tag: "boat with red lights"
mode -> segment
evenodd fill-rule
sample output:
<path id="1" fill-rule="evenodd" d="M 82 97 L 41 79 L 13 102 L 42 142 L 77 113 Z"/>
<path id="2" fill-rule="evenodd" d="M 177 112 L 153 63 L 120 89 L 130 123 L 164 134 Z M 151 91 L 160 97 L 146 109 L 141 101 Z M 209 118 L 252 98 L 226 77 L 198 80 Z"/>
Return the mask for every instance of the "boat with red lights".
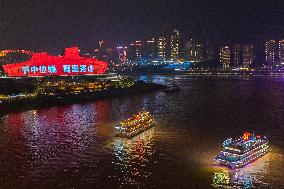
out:
<path id="1" fill-rule="evenodd" d="M 219 154 L 214 160 L 219 165 L 224 165 L 229 167 L 233 169 L 244 167 L 246 165 L 265 155 L 268 151 L 269 147 L 268 143 L 268 139 L 264 136 L 256 135 L 253 133 L 245 132 L 243 136 L 236 139 L 231 139 L 233 138 L 226 139 L 223 143 L 223 149 Z"/>
<path id="2" fill-rule="evenodd" d="M 155 125 L 154 119 L 150 113 L 146 111 L 142 111 L 136 114 L 126 120 L 122 121 L 117 125 L 115 127 L 115 136 L 120 137 L 127 138 L 131 138 L 149 129 Z"/>

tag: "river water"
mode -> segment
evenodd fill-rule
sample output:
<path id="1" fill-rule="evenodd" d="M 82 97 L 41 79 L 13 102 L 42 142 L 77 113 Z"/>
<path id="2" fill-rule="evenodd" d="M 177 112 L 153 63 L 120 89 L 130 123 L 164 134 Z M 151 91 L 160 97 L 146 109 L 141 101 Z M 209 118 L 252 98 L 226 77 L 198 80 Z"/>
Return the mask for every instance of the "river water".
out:
<path id="1" fill-rule="evenodd" d="M 157 188 L 284 188 L 284 78 L 225 77 L 205 78 L 192 78 L 185 76 L 142 75 L 135 78 L 162 83 L 172 78 L 181 83 L 182 91 L 170 93 L 158 92 L 149 94 L 115 98 L 88 103 L 41 109 L 8 114 L 0 118 L 0 188 Z M 256 132 L 270 139 L 270 150 L 268 154 L 242 169 L 232 170 L 214 165 L 213 159 L 222 148 L 222 141 L 229 137 L 241 135 L 245 131 Z M 114 124 L 130 116 L 143 108 L 151 112 L 155 118 L 157 126 L 131 139 L 114 138 Z"/>

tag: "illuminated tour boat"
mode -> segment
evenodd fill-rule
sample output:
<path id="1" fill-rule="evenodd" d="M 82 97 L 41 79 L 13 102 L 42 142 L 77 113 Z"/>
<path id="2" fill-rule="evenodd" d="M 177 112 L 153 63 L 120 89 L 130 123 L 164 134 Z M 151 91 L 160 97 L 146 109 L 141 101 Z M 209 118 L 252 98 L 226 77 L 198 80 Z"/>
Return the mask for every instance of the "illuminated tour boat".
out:
<path id="1" fill-rule="evenodd" d="M 119 125 L 115 126 L 115 136 L 120 137 L 126 138 L 130 138 L 143 132 L 154 126 L 154 124 L 155 124 L 152 116 L 149 112 L 145 111 L 142 111 L 134 115 L 128 119 L 121 122 L 120 123 Z"/>
<path id="2" fill-rule="evenodd" d="M 223 142 L 223 149 L 220 153 L 215 159 L 216 163 L 220 165 L 224 165 L 229 167 L 233 169 L 243 167 L 253 161 L 265 155 L 268 151 L 269 146 L 268 143 L 268 139 L 264 136 L 257 135 L 247 132 L 242 135 L 244 136 L 234 140 L 231 138 L 228 139 Z"/>

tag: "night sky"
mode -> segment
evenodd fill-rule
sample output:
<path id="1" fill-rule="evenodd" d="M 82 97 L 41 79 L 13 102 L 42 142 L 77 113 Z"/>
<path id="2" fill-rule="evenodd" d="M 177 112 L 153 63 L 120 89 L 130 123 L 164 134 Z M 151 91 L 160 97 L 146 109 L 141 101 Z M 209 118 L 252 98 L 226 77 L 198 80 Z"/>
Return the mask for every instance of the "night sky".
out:
<path id="1" fill-rule="evenodd" d="M 84 49 L 90 49 L 95 48 L 98 40 L 105 40 L 115 45 L 126 44 L 133 40 L 146 39 L 155 36 L 172 28 L 178 28 L 182 38 L 186 39 L 192 36 L 201 39 L 209 39 L 216 43 L 249 42 L 259 42 L 266 39 L 274 37 L 281 37 L 284 33 L 284 0 L 278 0 L 202 0 L 119 0 L 85 0 L 77 1 L 47 0 L 43 1 L 27 0 L 0 0 L 0 49 L 29 49 L 41 51 L 57 52 L 65 47 L 73 45 L 78 45 Z"/>

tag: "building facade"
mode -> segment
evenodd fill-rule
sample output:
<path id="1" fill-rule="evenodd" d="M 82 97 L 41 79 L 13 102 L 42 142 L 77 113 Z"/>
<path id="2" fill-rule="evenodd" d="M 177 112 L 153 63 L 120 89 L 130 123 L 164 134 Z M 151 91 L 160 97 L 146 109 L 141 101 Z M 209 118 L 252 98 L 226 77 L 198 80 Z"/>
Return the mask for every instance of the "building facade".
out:
<path id="1" fill-rule="evenodd" d="M 148 39 L 146 46 L 146 59 L 148 60 L 148 64 L 149 63 L 156 58 L 156 52 L 155 43 L 155 39 L 153 38 L 149 40 Z"/>
<path id="2" fill-rule="evenodd" d="M 187 60 L 193 61 L 194 60 L 195 62 L 196 54 L 196 49 L 194 40 L 191 38 L 190 40 L 185 43 L 184 50 L 184 58 Z"/>
<path id="3" fill-rule="evenodd" d="M 274 66 L 276 63 L 275 57 L 276 55 L 276 41 L 274 40 L 268 40 L 270 41 L 266 41 L 265 46 L 265 53 L 266 61 L 267 65 L 272 66 Z"/>
<path id="4" fill-rule="evenodd" d="M 230 66 L 231 55 L 229 46 L 221 46 L 220 49 L 219 58 L 220 62 L 224 69 L 225 68 L 229 68 Z"/>
<path id="5" fill-rule="evenodd" d="M 27 77 L 29 76 L 33 77 L 38 76 L 66 76 L 83 75 L 102 74 L 106 72 L 108 67 L 108 63 L 99 60 L 95 58 L 85 57 L 80 55 L 79 47 L 71 47 L 65 49 L 63 56 L 56 56 L 50 55 L 46 52 L 37 53 L 33 53 L 30 59 L 24 62 L 10 63 L 3 65 L 4 72 L 7 76 L 14 77 Z"/>
<path id="6" fill-rule="evenodd" d="M 141 61 L 142 57 L 142 55 L 143 45 L 141 40 L 136 40 L 138 41 L 134 41 L 136 42 L 130 45 L 131 50 L 130 48 L 130 55 L 132 60 L 137 61 Z"/>
<path id="7" fill-rule="evenodd" d="M 254 53 L 253 45 L 251 44 L 247 44 L 243 46 L 243 63 L 244 67 L 249 68 L 251 65 L 253 61 L 254 55 L 253 51 Z"/>
<path id="8" fill-rule="evenodd" d="M 204 58 L 204 45 L 200 43 L 199 43 L 197 44 L 196 45 L 196 61 L 202 61 Z"/>
<path id="9" fill-rule="evenodd" d="M 118 58 L 120 65 L 124 65 L 127 61 L 128 57 L 128 48 L 123 46 L 118 46 L 117 49 Z"/>
<path id="10" fill-rule="evenodd" d="M 215 49 L 213 44 L 207 41 L 204 45 L 205 45 L 204 48 L 204 54 L 205 52 L 204 58 L 208 60 L 211 60 L 215 58 Z"/>
<path id="11" fill-rule="evenodd" d="M 170 58 L 173 60 L 177 60 L 179 57 L 179 42 L 180 38 L 178 30 L 174 30 L 173 35 L 171 35 L 170 40 Z"/>
<path id="12" fill-rule="evenodd" d="M 234 67 L 237 67 L 241 65 L 241 45 L 233 45 L 232 59 L 232 63 Z"/>
<path id="13" fill-rule="evenodd" d="M 161 36 L 159 38 L 158 36 L 157 43 L 157 48 L 158 52 L 157 54 L 159 59 L 161 60 L 165 60 L 166 56 L 166 38 Z"/>
<path id="14" fill-rule="evenodd" d="M 280 64 L 284 64 L 284 39 L 282 40 L 280 40 L 279 43 L 278 52 L 279 50 L 278 54 L 279 52 L 279 62 Z"/>

